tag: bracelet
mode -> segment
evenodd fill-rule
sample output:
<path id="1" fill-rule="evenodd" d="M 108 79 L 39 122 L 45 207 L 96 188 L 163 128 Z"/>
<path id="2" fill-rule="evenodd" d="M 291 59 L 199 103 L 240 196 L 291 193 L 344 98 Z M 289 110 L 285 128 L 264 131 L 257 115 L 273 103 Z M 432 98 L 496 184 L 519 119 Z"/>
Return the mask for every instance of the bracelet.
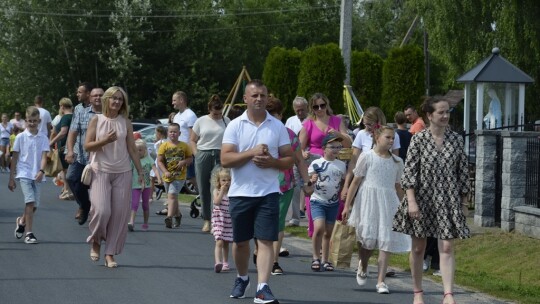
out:
<path id="1" fill-rule="evenodd" d="M 42 169 L 40 169 L 39 172 L 42 172 L 40 173 L 45 174 L 45 171 Z"/>

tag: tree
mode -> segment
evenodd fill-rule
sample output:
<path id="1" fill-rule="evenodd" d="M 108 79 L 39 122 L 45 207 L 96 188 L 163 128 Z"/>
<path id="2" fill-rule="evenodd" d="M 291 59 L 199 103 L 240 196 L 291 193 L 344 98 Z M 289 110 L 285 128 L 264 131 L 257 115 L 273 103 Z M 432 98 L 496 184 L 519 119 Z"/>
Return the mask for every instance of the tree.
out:
<path id="1" fill-rule="evenodd" d="M 344 113 L 343 87 L 345 76 L 345 68 L 341 52 L 337 44 L 330 43 L 325 45 L 313 46 L 304 51 L 301 58 L 300 68 L 298 80 L 298 88 L 297 95 L 304 96 L 308 99 L 315 93 L 319 92 L 325 94 L 329 99 L 334 113 Z"/>
<path id="2" fill-rule="evenodd" d="M 294 49 L 289 50 L 279 47 L 273 47 L 270 51 L 266 59 L 263 74 L 263 80 L 266 85 L 273 94 L 282 101 L 285 110 L 283 114 L 286 118 L 294 114 L 294 112 L 290 106 L 293 99 L 295 98 L 298 85 L 298 76 L 301 54 L 300 50 Z"/>
<path id="3" fill-rule="evenodd" d="M 371 106 L 380 106 L 382 90 L 382 76 L 383 60 L 379 55 L 367 50 L 361 52 L 357 51 L 353 51 L 351 61 L 351 85 L 355 92 L 355 94 L 364 110 Z"/>
<path id="4" fill-rule="evenodd" d="M 421 49 L 418 46 L 408 45 L 403 47 L 391 49 L 383 67 L 383 88 L 381 108 L 387 117 L 393 117 L 396 111 L 402 111 L 407 104 L 411 104 L 418 106 L 424 93 L 424 57 Z"/>

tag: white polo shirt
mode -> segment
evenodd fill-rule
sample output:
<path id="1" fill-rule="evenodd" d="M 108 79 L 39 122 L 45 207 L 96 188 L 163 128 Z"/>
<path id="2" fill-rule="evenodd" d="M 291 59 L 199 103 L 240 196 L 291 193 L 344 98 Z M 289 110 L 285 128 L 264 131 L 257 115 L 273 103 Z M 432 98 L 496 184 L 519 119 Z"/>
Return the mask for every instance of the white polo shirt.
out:
<path id="1" fill-rule="evenodd" d="M 191 110 L 191 109 L 187 108 L 182 112 L 178 112 L 174 117 L 173 122 L 179 124 L 180 128 L 180 132 L 181 132 L 178 140 L 186 143 L 189 145 L 190 132 L 190 128 L 192 128 L 197 118 L 196 114 Z"/>
<path id="2" fill-rule="evenodd" d="M 364 129 L 360 131 L 359 131 L 355 138 L 354 143 L 353 141 L 352 146 L 359 149 L 363 152 L 366 152 L 372 150 L 373 140 L 372 135 Z M 395 150 L 401 148 L 399 135 L 395 132 L 394 143 L 391 150 Z"/>
<path id="3" fill-rule="evenodd" d="M 246 110 L 242 115 L 228 124 L 223 137 L 223 144 L 231 144 L 237 147 L 237 152 L 242 152 L 250 149 L 260 144 L 267 144 L 270 155 L 275 158 L 279 158 L 279 147 L 290 145 L 290 141 L 288 133 L 283 123 L 272 116 L 267 111 L 266 116 L 266 120 L 257 126 L 248 119 Z M 239 167 L 231 168 L 232 182 L 228 194 L 229 197 L 239 196 L 254 197 L 261 197 L 274 192 L 279 192 L 279 184 L 278 177 L 280 170 L 273 168 L 269 168 L 263 169 L 256 166 L 252 160 Z"/>
<path id="4" fill-rule="evenodd" d="M 17 135 L 12 151 L 19 152 L 18 160 L 16 168 L 16 178 L 24 178 L 34 180 L 41 167 L 41 161 L 42 153 L 46 151 L 50 151 L 49 142 L 48 138 L 39 132 L 35 135 L 31 134 L 27 129 Z M 41 180 L 45 182 L 45 177 Z"/>

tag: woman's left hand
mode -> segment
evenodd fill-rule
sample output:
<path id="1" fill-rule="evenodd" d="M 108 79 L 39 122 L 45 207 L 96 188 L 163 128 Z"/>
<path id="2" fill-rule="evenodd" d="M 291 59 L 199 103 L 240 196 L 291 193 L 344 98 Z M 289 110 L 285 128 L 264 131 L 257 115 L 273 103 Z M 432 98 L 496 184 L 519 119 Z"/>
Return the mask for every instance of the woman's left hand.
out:
<path id="1" fill-rule="evenodd" d="M 465 217 L 467 217 L 469 213 L 468 205 L 464 204 L 462 204 L 462 210 Z"/>

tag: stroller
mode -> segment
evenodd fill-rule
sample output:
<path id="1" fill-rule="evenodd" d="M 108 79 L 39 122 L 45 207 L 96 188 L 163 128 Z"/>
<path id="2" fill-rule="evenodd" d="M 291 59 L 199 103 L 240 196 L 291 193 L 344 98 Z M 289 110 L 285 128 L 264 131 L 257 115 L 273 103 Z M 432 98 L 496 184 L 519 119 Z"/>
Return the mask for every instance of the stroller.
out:
<path id="1" fill-rule="evenodd" d="M 197 195 L 190 204 L 190 215 L 192 218 L 196 218 L 200 215 L 200 211 L 201 205 L 198 201 L 200 198 L 200 196 L 192 183 L 187 180 L 180 193 L 185 194 L 193 195 Z M 155 185 L 156 193 L 156 199 L 159 200 L 165 192 L 165 188 L 163 184 L 158 184 L 160 185 Z M 156 215 L 167 215 L 167 207 L 163 208 L 163 209 L 156 211 Z"/>

